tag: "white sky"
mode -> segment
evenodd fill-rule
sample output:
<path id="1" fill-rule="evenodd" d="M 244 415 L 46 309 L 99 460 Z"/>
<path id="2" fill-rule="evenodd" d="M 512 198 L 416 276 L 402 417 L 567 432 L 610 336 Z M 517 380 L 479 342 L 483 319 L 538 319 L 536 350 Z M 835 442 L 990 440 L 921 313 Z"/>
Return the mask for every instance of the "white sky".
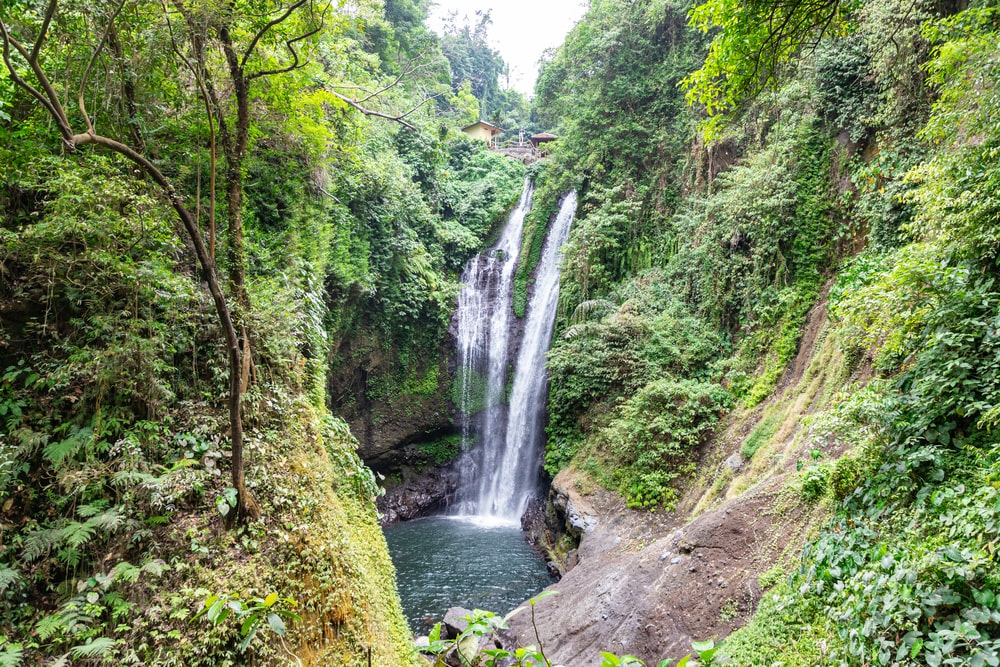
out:
<path id="1" fill-rule="evenodd" d="M 428 25 L 437 32 L 441 33 L 444 19 L 451 11 L 457 11 L 460 25 L 464 16 L 468 16 L 471 24 L 475 24 L 477 10 L 492 10 L 492 24 L 489 29 L 489 40 L 492 46 L 498 50 L 511 69 L 511 86 L 528 96 L 532 94 L 538 70 L 538 62 L 544 50 L 560 45 L 569 31 L 584 14 L 589 3 L 585 0 L 436 0 L 428 20 Z M 501 87 L 506 84 L 501 79 Z"/>

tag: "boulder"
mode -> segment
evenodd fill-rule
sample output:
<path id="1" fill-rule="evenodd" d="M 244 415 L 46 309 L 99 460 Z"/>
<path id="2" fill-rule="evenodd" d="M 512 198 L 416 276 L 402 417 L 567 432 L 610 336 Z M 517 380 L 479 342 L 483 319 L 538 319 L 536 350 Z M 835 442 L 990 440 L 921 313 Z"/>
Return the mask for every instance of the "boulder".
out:
<path id="1" fill-rule="evenodd" d="M 741 471 L 745 462 L 743 455 L 740 451 L 737 451 L 725 460 L 724 467 L 735 474 Z"/>
<path id="2" fill-rule="evenodd" d="M 468 628 L 469 623 L 467 617 L 472 616 L 472 611 L 461 607 L 452 607 L 447 610 L 442 623 L 442 637 L 448 639 L 455 639 Z"/>

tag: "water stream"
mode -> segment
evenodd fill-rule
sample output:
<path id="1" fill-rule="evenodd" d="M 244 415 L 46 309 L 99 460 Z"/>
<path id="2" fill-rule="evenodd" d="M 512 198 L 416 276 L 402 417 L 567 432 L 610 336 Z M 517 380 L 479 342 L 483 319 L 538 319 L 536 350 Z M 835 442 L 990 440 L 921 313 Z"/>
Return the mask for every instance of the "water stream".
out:
<path id="1" fill-rule="evenodd" d="M 543 430 L 547 390 L 545 361 L 552 337 L 557 306 L 562 246 L 566 241 L 576 208 L 576 192 L 570 192 L 564 199 L 558 214 L 549 231 L 541 254 L 527 311 L 527 318 L 515 369 L 503 442 L 484 439 L 482 448 L 493 452 L 490 465 L 481 471 L 478 488 L 476 514 L 519 521 L 529 499 L 538 487 L 543 443 Z"/>
<path id="2" fill-rule="evenodd" d="M 537 267 L 519 345 L 512 334 L 518 329 L 512 306 L 514 274 L 518 263 L 524 219 L 531 207 L 533 188 L 528 182 L 496 245 L 469 261 L 463 273 L 457 315 L 458 379 L 461 395 L 463 455 L 458 462 L 460 476 L 459 489 L 449 515 L 428 518 L 387 527 L 386 536 L 397 571 L 403 607 L 414 631 L 426 631 L 428 618 L 439 618 L 449 606 L 463 606 L 505 613 L 552 582 L 544 562 L 526 543 L 519 522 L 529 500 L 539 490 L 547 384 L 545 358 L 552 336 L 557 305 L 562 244 L 566 241 L 576 207 L 576 192 L 567 194 L 548 232 Z"/>

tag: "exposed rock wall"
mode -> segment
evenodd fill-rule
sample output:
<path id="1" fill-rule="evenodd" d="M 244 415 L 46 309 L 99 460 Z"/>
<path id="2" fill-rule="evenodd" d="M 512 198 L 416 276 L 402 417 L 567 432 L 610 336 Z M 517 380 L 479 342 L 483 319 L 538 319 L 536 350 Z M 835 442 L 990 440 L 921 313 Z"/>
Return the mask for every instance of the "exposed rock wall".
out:
<path id="1" fill-rule="evenodd" d="M 403 386 L 400 391 L 383 396 L 374 387 L 385 383 L 382 377 L 393 369 L 395 361 L 376 351 L 362 353 L 351 350 L 350 342 L 345 343 L 340 351 L 341 357 L 355 360 L 335 366 L 336 370 L 329 379 L 328 388 L 332 403 L 332 410 L 347 421 L 352 432 L 359 441 L 359 455 L 371 467 L 387 475 L 406 464 L 406 447 L 414 443 L 431 440 L 455 431 L 457 427 L 457 410 L 451 399 L 453 371 L 449 368 L 453 342 L 448 336 L 437 352 L 436 387 L 435 391 L 407 392 Z"/>
<path id="2" fill-rule="evenodd" d="M 798 355 L 791 364 L 776 396 L 756 410 L 734 411 L 715 439 L 702 451 L 699 477 L 693 480 L 674 513 L 627 509 L 622 499 L 598 486 L 584 474 L 572 469 L 562 471 L 553 482 L 552 503 L 568 532 L 581 534 L 578 551 L 568 553 L 562 580 L 551 587 L 561 595 L 547 597 L 535 606 L 535 619 L 541 636 L 536 639 L 529 614 L 516 614 L 511 625 L 521 644 L 537 644 L 540 638 L 552 663 L 584 667 L 601 665 L 600 652 L 630 653 L 653 665 L 665 658 L 679 658 L 691 652 L 691 641 L 724 637 L 747 621 L 760 599 L 763 587 L 773 584 L 794 563 L 809 532 L 825 517 L 825 508 L 804 502 L 797 489 L 797 463 L 810 461 L 812 444 L 801 427 L 801 417 L 824 407 L 835 389 L 860 377 L 849 377 L 832 337 L 823 334 L 828 322 L 822 300 L 810 313 Z M 779 421 L 773 436 L 747 461 L 739 452 L 743 441 L 765 417 Z M 820 455 L 834 457 L 841 453 L 832 445 Z"/>

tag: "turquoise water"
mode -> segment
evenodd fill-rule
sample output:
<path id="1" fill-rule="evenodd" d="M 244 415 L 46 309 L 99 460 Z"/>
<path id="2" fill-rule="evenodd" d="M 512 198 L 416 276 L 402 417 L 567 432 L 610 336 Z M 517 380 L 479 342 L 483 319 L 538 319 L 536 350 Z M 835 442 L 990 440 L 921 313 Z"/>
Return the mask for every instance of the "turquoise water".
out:
<path id="1" fill-rule="evenodd" d="M 404 611 L 412 631 L 422 635 L 453 606 L 486 610 L 503 615 L 553 582 L 546 569 L 545 561 L 535 553 L 525 541 L 519 525 L 508 522 L 484 522 L 475 517 L 435 516 L 401 523 L 384 528 L 391 556 L 397 571 L 397 579 Z"/>

